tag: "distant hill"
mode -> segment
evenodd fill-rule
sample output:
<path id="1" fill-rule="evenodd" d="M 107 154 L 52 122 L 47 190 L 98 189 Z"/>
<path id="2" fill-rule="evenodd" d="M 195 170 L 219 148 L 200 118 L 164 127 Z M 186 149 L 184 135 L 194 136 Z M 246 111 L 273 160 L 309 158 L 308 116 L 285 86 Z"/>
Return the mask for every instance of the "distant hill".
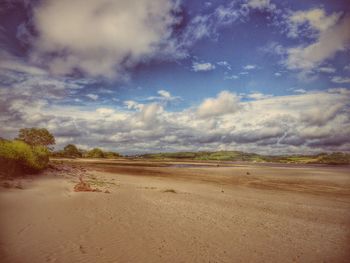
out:
<path id="1" fill-rule="evenodd" d="M 350 164 L 350 154 L 348 153 L 334 152 L 336 153 L 323 153 L 315 155 L 283 155 L 277 156 L 265 155 L 261 155 L 253 153 L 248 153 L 237 151 L 222 151 L 210 152 L 202 151 L 200 152 L 184 152 L 162 153 L 146 154 L 138 156 L 139 158 L 156 159 L 162 160 L 166 159 L 177 160 L 187 160 L 230 161 L 264 162 L 290 163 L 311 164 Z"/>

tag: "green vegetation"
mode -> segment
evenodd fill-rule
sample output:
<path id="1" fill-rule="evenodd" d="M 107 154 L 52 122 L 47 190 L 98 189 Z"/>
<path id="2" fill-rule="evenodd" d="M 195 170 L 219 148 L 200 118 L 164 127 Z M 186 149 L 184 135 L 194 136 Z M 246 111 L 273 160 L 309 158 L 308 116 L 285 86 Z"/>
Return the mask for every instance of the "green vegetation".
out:
<path id="1" fill-rule="evenodd" d="M 334 152 L 336 153 L 327 154 L 323 153 L 317 156 L 317 160 L 316 161 L 317 163 L 334 164 L 350 164 L 350 154 L 343 153 L 339 152 Z"/>
<path id="2" fill-rule="evenodd" d="M 64 155 L 68 157 L 76 158 L 78 157 L 82 157 L 82 154 L 75 145 L 71 144 L 69 144 L 65 146 L 63 150 Z"/>
<path id="3" fill-rule="evenodd" d="M 109 159 L 113 159 L 121 157 L 122 156 L 118 153 L 114 152 L 104 152 L 104 157 Z"/>
<path id="4" fill-rule="evenodd" d="M 48 145 L 55 144 L 55 137 L 45 129 L 31 128 L 20 129 L 18 137 L 14 140 L 8 140 L 0 139 L 0 174 L 7 176 L 21 175 L 21 174 L 38 172 L 46 168 L 49 162 L 49 152 Z"/>
<path id="5" fill-rule="evenodd" d="M 2 140 L 0 143 L 0 173 L 8 176 L 12 176 L 18 174 L 30 173 L 34 173 L 39 171 L 47 167 L 49 160 L 49 152 L 47 148 L 43 146 L 31 146 L 24 142 L 16 140 L 8 141 Z"/>
<path id="6" fill-rule="evenodd" d="M 56 151 L 52 153 L 51 154 L 52 157 L 75 158 L 106 158 L 110 159 L 119 158 L 121 154 L 114 152 L 110 152 L 112 151 L 105 152 L 102 150 L 98 148 L 94 148 L 91 150 L 86 151 L 86 150 L 79 149 L 73 144 L 69 144 L 64 147 L 64 149 L 60 151 Z"/>
<path id="7" fill-rule="evenodd" d="M 286 163 L 309 164 L 350 164 L 350 154 L 346 153 L 329 153 L 331 154 L 324 153 L 316 155 L 283 155 L 279 156 L 261 155 L 253 153 L 248 153 L 237 151 L 219 151 L 215 152 L 187 152 L 165 153 L 148 154 L 142 155 L 139 157 L 144 158 L 162 160 L 170 159 L 171 160 L 181 160 L 185 159 L 192 160 L 223 161 L 237 161 L 260 162 L 267 162 Z"/>
<path id="8" fill-rule="evenodd" d="M 102 150 L 98 148 L 94 148 L 91 150 L 86 152 L 83 157 L 90 158 L 109 158 L 107 159 L 119 158 L 120 156 L 120 154 L 115 152 L 110 152 L 112 151 L 105 152 Z"/>
<path id="9" fill-rule="evenodd" d="M 228 161 L 264 161 L 260 155 L 252 153 L 247 153 L 235 151 L 219 151 L 217 152 L 184 152 L 168 153 L 164 153 L 148 154 L 142 155 L 143 158 L 160 159 L 184 159 L 201 160 L 205 160 Z"/>
<path id="10" fill-rule="evenodd" d="M 104 153 L 101 149 L 97 148 L 95 148 L 87 152 L 85 156 L 83 157 L 92 158 L 105 158 L 105 154 Z"/>
<path id="11" fill-rule="evenodd" d="M 72 158 L 81 158 L 86 152 L 86 151 L 79 149 L 73 144 L 68 144 L 62 149 L 64 150 L 57 151 L 50 153 L 50 156 L 55 157 Z"/>
<path id="12" fill-rule="evenodd" d="M 22 141 L 26 143 L 31 146 L 44 146 L 46 147 L 50 145 L 54 145 L 55 143 L 55 139 L 54 137 L 47 129 L 43 128 L 25 128 L 19 130 L 19 134 L 16 140 Z"/>

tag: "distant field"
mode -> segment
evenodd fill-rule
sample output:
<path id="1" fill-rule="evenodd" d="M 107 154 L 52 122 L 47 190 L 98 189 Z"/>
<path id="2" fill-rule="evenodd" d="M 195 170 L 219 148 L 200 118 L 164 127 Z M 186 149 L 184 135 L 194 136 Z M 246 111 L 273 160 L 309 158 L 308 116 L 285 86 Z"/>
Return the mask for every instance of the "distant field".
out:
<path id="1" fill-rule="evenodd" d="M 260 162 L 268 162 L 285 163 L 316 164 L 350 164 L 350 154 L 346 153 L 332 153 L 330 154 L 324 153 L 316 155 L 285 155 L 279 156 L 265 155 L 261 155 L 253 153 L 248 153 L 237 151 L 219 151 L 215 152 L 186 152 L 164 153 L 147 154 L 138 156 L 142 158 L 157 159 L 180 159 L 203 160 L 230 161 L 237 161 Z"/>

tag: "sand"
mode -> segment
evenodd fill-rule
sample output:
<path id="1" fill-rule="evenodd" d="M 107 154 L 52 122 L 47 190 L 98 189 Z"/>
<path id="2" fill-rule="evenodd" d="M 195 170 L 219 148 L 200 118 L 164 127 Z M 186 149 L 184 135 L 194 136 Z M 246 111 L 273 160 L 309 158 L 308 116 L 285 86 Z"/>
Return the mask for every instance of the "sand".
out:
<path id="1" fill-rule="evenodd" d="M 218 167 L 211 163 L 199 166 L 173 167 L 173 163 L 142 161 L 81 162 L 77 160 L 71 164 L 86 167 L 85 179 L 104 191 L 108 189 L 110 193 L 98 192 L 73 192 L 78 177 L 63 171 L 59 173 L 52 172 L 28 179 L 18 179 L 24 189 L 10 188 L 0 188 L 0 246 L 1 262 L 199 262 L 349 262 L 350 254 L 350 167 L 280 165 L 234 164 L 222 164 Z"/>

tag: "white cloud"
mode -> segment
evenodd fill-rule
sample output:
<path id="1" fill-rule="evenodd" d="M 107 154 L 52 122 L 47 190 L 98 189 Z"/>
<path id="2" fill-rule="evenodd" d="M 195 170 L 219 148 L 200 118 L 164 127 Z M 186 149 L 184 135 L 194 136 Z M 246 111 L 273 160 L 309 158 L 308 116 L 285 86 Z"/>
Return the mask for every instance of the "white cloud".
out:
<path id="1" fill-rule="evenodd" d="M 235 75 L 228 75 L 227 77 L 227 75 L 223 78 L 226 80 L 235 79 L 239 79 L 239 76 Z"/>
<path id="2" fill-rule="evenodd" d="M 193 71 L 197 72 L 200 71 L 210 71 L 215 69 L 215 65 L 212 64 L 208 62 L 206 63 L 201 63 L 193 62 L 192 67 Z"/>
<path id="3" fill-rule="evenodd" d="M 277 55 L 281 56 L 285 54 L 286 52 L 285 47 L 284 47 L 280 44 L 276 42 L 271 42 L 267 44 L 259 49 L 261 52 L 269 54 Z"/>
<path id="4" fill-rule="evenodd" d="M 163 110 L 162 106 L 156 103 L 150 103 L 152 104 L 143 105 L 141 108 L 140 114 L 139 116 L 142 123 L 144 125 L 148 127 L 152 127 L 152 125 L 156 123 L 158 115 L 162 113 L 163 111 Z"/>
<path id="5" fill-rule="evenodd" d="M 336 72 L 336 69 L 333 67 L 322 67 L 318 68 L 319 73 L 320 72 L 327 73 L 332 73 Z"/>
<path id="6" fill-rule="evenodd" d="M 160 95 L 163 97 L 168 99 L 172 97 L 170 93 L 171 92 L 169 92 L 165 90 L 159 90 L 158 93 Z"/>
<path id="7" fill-rule="evenodd" d="M 256 68 L 256 65 L 247 65 L 243 67 L 245 70 L 251 70 Z"/>
<path id="8" fill-rule="evenodd" d="M 92 76 L 121 77 L 125 69 L 142 60 L 147 59 L 162 51 L 160 46 L 166 46 L 166 43 L 174 44 L 170 38 L 171 32 L 171 26 L 178 22 L 173 12 L 177 7 L 177 3 L 171 0 L 145 0 L 141 1 L 135 0 L 124 1 L 120 0 L 77 0 L 73 1 L 67 0 L 48 0 L 39 2 L 34 9 L 34 24 L 39 36 L 32 42 L 34 49 L 32 60 L 38 63 L 47 63 L 53 73 L 66 74 L 78 69 L 87 74 Z M 51 54 L 59 54 L 52 58 Z"/>
<path id="9" fill-rule="evenodd" d="M 190 21 L 188 26 L 186 28 L 184 33 L 180 36 L 182 45 L 186 47 L 190 46 L 198 40 L 206 37 L 210 38 L 217 39 L 218 35 L 218 29 L 225 26 L 229 26 L 237 22 L 241 22 L 245 20 L 249 15 L 250 11 L 255 9 L 272 11 L 275 10 L 275 5 L 270 3 L 270 0 L 244 0 L 242 1 L 224 1 L 224 3 L 215 8 L 213 12 L 194 16 Z"/>
<path id="10" fill-rule="evenodd" d="M 108 116 L 116 112 L 115 111 L 115 110 L 108 108 L 99 108 L 95 110 L 97 111 L 96 112 L 104 116 Z"/>
<path id="11" fill-rule="evenodd" d="M 165 104 L 171 102 L 177 102 L 182 100 L 183 99 L 179 96 L 174 96 L 168 91 L 164 90 L 160 90 L 157 92 L 160 96 L 159 101 L 160 99 L 160 103 L 165 102 Z"/>
<path id="12" fill-rule="evenodd" d="M 264 8 L 274 9 L 275 7 L 274 5 L 270 3 L 270 0 L 248 0 L 247 3 L 248 6 L 255 9 L 266 9 Z"/>
<path id="13" fill-rule="evenodd" d="M 251 99 L 258 100 L 264 99 L 272 97 L 272 95 L 260 93 L 261 92 L 255 92 L 251 93 L 247 95 L 246 96 L 246 97 Z"/>
<path id="14" fill-rule="evenodd" d="M 235 8 L 234 6 L 234 2 L 232 2 L 225 6 L 221 5 L 215 9 L 214 14 L 214 15 L 217 20 L 218 25 L 222 26 L 223 25 L 229 25 L 236 21 L 242 14 L 238 7 Z"/>
<path id="15" fill-rule="evenodd" d="M 328 16 L 324 10 L 320 8 L 309 9 L 311 10 L 302 11 L 298 11 L 294 12 L 289 16 L 288 21 L 289 33 L 287 35 L 294 38 L 299 36 L 302 32 L 302 26 L 306 24 L 308 30 L 315 30 L 319 33 L 324 31 L 335 25 L 339 18 L 341 13 L 334 13 Z M 309 36 L 311 34 L 308 32 Z"/>
<path id="16" fill-rule="evenodd" d="M 350 39 L 350 18 L 349 16 L 342 19 L 339 23 L 320 33 L 319 38 L 313 43 L 309 45 L 290 48 L 286 50 L 287 54 L 287 58 L 284 62 L 287 68 L 297 70 L 301 70 L 306 72 L 310 71 L 319 66 L 325 61 L 333 57 L 337 53 L 345 50 L 349 47 Z"/>
<path id="17" fill-rule="evenodd" d="M 42 75 L 47 75 L 46 71 L 38 67 L 29 65 L 25 63 L 24 63 L 14 56 L 11 55 L 4 51 L 0 51 L 0 69 L 5 70 L 14 71 L 33 75 L 37 75 L 41 76 Z"/>
<path id="18" fill-rule="evenodd" d="M 335 83 L 341 84 L 350 83 L 350 77 L 346 77 L 336 76 L 332 78 L 331 81 Z"/>
<path id="19" fill-rule="evenodd" d="M 350 96 L 350 89 L 344 88 L 331 88 L 327 90 L 329 93 L 333 93 L 338 94 Z"/>
<path id="20" fill-rule="evenodd" d="M 103 118 L 110 121 L 125 121 L 128 117 L 128 115 L 123 112 L 117 111 L 116 109 L 108 108 L 97 108 L 96 110 L 97 116 L 96 116 L 98 119 Z"/>
<path id="21" fill-rule="evenodd" d="M 150 96 L 144 99 L 138 99 L 141 101 L 153 101 L 164 106 L 166 106 L 170 103 L 178 102 L 182 100 L 183 99 L 179 96 L 173 96 L 169 91 L 163 90 L 158 90 L 157 93 L 160 96 Z"/>
<path id="22" fill-rule="evenodd" d="M 190 46 L 198 40 L 207 37 L 211 36 L 211 35 L 215 29 L 215 27 L 212 21 L 212 16 L 208 15 L 197 15 L 190 21 L 188 26 L 186 27 L 185 31 L 182 36 L 182 44 L 186 47 Z"/>
<path id="23" fill-rule="evenodd" d="M 246 72 L 239 72 L 239 75 L 248 75 L 250 73 L 248 72 L 244 71 Z"/>
<path id="24" fill-rule="evenodd" d="M 278 72 L 276 72 L 273 74 L 277 77 L 283 76 L 282 75 L 282 74 Z"/>
<path id="25" fill-rule="evenodd" d="M 350 63 L 348 66 L 347 64 L 344 68 L 345 71 L 350 71 Z"/>
<path id="26" fill-rule="evenodd" d="M 142 104 L 139 104 L 138 102 L 131 100 L 126 100 L 128 101 L 124 101 L 124 105 L 128 108 L 126 109 L 140 109 L 140 108 Z"/>
<path id="27" fill-rule="evenodd" d="M 233 113 L 239 110 L 240 106 L 239 105 L 239 97 L 235 94 L 231 93 L 228 91 L 221 91 L 216 98 L 209 98 L 207 99 L 198 107 L 197 112 L 199 116 L 205 118 L 209 117 L 218 116 L 230 113 Z"/>
<path id="28" fill-rule="evenodd" d="M 91 99 L 96 101 L 99 97 L 97 94 L 93 94 L 89 93 L 90 94 L 86 94 L 85 96 Z"/>
<path id="29" fill-rule="evenodd" d="M 305 93 L 308 92 L 304 89 L 295 89 L 294 92 L 299 93 Z"/>
<path id="30" fill-rule="evenodd" d="M 216 63 L 220 66 L 222 66 L 224 67 L 228 70 L 232 70 L 231 65 L 226 61 L 220 61 Z"/>

